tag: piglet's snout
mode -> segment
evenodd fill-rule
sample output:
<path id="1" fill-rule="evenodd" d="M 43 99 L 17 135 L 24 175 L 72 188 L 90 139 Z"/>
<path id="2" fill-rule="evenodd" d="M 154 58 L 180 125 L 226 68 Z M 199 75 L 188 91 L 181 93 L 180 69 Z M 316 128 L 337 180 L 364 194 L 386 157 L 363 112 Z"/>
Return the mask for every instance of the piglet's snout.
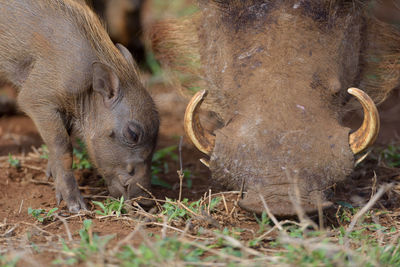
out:
<path id="1" fill-rule="evenodd" d="M 118 179 L 123 189 L 122 195 L 123 195 L 125 199 L 129 199 L 134 198 L 143 197 L 147 198 L 151 196 L 146 192 L 150 191 L 150 173 L 147 166 L 143 163 L 138 163 L 134 164 L 129 162 L 126 166 L 126 173 L 120 174 L 118 175 Z"/>

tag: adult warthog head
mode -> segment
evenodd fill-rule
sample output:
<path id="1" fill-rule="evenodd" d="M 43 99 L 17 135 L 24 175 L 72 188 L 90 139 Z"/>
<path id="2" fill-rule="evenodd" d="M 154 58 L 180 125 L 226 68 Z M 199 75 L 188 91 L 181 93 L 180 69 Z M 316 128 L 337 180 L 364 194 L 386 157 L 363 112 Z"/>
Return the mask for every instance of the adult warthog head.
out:
<path id="1" fill-rule="evenodd" d="M 379 130 L 379 118 L 373 99 L 380 102 L 399 81 L 399 67 L 395 56 L 400 38 L 398 33 L 391 26 L 373 18 L 368 8 L 372 1 L 339 1 L 309 0 L 298 1 L 258 0 L 207 0 L 199 1 L 200 10 L 195 16 L 183 21 L 171 21 L 154 26 L 153 47 L 162 62 L 179 71 L 189 71 L 183 84 L 189 80 L 206 89 L 198 92 L 189 103 L 185 116 L 185 128 L 188 135 L 197 148 L 209 156 L 210 160 L 202 159 L 209 166 L 214 180 L 230 189 L 243 189 L 247 192 L 239 204 L 244 209 L 260 213 L 264 208 L 262 202 L 262 197 L 275 215 L 290 215 L 295 213 L 295 206 L 300 204 L 307 213 L 328 205 L 333 184 L 344 180 L 353 170 L 356 155 L 363 151 L 373 143 Z M 355 104 L 358 99 L 364 109 L 364 121 L 359 129 L 352 130 L 341 125 L 341 114 Z M 198 115 L 199 108 L 203 101 L 205 107 L 215 113 L 223 126 L 211 131 L 203 128 Z"/>

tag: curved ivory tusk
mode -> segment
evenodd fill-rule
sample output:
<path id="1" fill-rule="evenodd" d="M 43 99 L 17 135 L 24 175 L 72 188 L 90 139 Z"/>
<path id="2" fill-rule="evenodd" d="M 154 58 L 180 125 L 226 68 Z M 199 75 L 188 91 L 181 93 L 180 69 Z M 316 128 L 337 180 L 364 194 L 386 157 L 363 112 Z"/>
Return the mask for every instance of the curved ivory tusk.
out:
<path id="1" fill-rule="evenodd" d="M 185 131 L 194 145 L 202 152 L 208 155 L 210 155 L 213 150 L 215 142 L 215 137 L 206 131 L 201 125 L 198 112 L 202 102 L 204 98 L 207 94 L 206 90 L 203 90 L 196 93 L 191 100 L 188 105 L 185 112 L 184 121 L 184 125 Z"/>
<path id="2" fill-rule="evenodd" d="M 360 128 L 354 133 L 350 134 L 349 139 L 350 147 L 354 154 L 356 154 L 362 151 L 371 145 L 376 139 L 379 132 L 380 124 L 379 114 L 375 105 L 371 98 L 367 94 L 361 90 L 356 88 L 348 88 L 348 93 L 356 97 L 360 102 L 363 108 L 364 116 L 364 120 Z"/>

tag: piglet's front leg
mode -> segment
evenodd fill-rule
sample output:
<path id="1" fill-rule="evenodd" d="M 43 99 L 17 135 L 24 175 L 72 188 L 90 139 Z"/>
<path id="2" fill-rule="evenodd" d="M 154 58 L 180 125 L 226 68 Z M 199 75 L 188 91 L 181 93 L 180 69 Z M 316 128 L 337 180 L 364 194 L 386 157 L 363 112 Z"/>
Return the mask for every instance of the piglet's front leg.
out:
<path id="1" fill-rule="evenodd" d="M 79 212 L 80 209 L 86 209 L 86 206 L 81 195 L 75 178 L 73 172 L 71 168 L 72 164 L 72 153 L 68 153 L 61 155 L 56 150 L 60 148 L 55 147 L 55 152 L 51 153 L 49 159 L 46 173 L 47 177 L 53 177 L 55 180 L 56 196 L 57 204 L 60 204 L 61 200 L 65 201 L 68 207 L 69 211 L 74 212 Z"/>
<path id="2" fill-rule="evenodd" d="M 49 150 L 49 159 L 46 173 L 48 177 L 52 176 L 55 180 L 56 197 L 58 205 L 64 199 L 70 212 L 79 212 L 80 209 L 87 209 L 79 190 L 78 185 L 75 179 L 72 168 L 72 146 L 69 135 L 65 126 L 66 119 L 63 113 L 60 112 L 57 106 L 49 103 L 35 102 L 30 95 L 28 90 L 22 90 L 18 97 L 18 102 L 23 109 L 33 120 Z M 28 80 L 27 85 L 30 85 Z M 39 96 L 37 99 L 41 99 Z"/>

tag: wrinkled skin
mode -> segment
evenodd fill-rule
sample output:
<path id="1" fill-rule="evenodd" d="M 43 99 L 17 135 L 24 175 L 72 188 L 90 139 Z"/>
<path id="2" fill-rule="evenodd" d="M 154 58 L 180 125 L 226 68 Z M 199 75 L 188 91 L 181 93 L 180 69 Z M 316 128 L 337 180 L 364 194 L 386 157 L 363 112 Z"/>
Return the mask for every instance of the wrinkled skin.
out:
<path id="1" fill-rule="evenodd" d="M 150 189 L 150 163 L 157 136 L 159 123 L 157 111 L 151 98 L 140 82 L 132 56 L 122 44 L 115 47 L 98 19 L 88 7 L 75 0 L 20 0 L 11 2 L 0 0 L 0 82 L 11 84 L 18 90 L 18 103 L 21 109 L 32 118 L 50 152 L 47 173 L 55 179 L 56 197 L 58 202 L 64 199 L 70 211 L 75 212 L 86 208 L 72 170 L 72 153 L 71 134 L 75 133 L 85 141 L 90 156 L 94 164 L 105 178 L 111 195 L 118 197 L 123 195 L 126 199 L 141 196 L 149 196 L 136 183 L 147 189 Z M 151 204 L 145 200 L 144 205 Z"/>
<path id="2" fill-rule="evenodd" d="M 120 99 L 107 100 L 104 103 L 103 98 L 99 99 L 97 112 L 93 112 L 93 118 L 89 119 L 89 126 L 84 135 L 88 147 L 88 151 L 99 171 L 106 180 L 111 195 L 118 198 L 122 196 L 126 199 L 142 195 L 147 196 L 136 183 L 145 188 L 150 190 L 150 172 L 152 155 L 156 141 L 158 126 L 158 120 L 153 105 L 149 105 L 152 101 L 149 95 L 144 91 L 123 90 L 124 92 Z M 147 201 L 143 201 L 140 203 L 147 206 L 151 203 Z M 104 73 L 98 73 L 99 77 L 103 77 Z M 94 87 L 97 85 L 94 80 Z"/>
<path id="3" fill-rule="evenodd" d="M 225 35 L 219 36 L 208 36 L 204 43 L 211 43 L 202 56 L 209 62 L 217 62 L 207 73 L 228 99 L 234 99 L 222 111 L 225 127 L 216 132 L 216 144 L 211 157 L 210 167 L 214 179 L 239 188 L 243 179 L 247 194 L 240 204 L 245 209 L 260 213 L 263 209 L 260 196 L 264 197 L 272 212 L 278 215 L 286 215 L 295 213 L 290 197 L 297 201 L 294 192 L 298 189 L 301 204 L 306 211 L 314 211 L 319 197 L 322 204 L 331 185 L 342 180 L 351 172 L 353 165 L 353 157 L 348 141 L 349 129 L 340 125 L 335 113 L 327 103 L 341 88 L 348 88 L 356 78 L 358 58 L 348 61 L 349 55 L 357 53 L 360 45 L 357 38 L 346 40 L 346 35 L 359 33 L 359 21 L 356 16 L 350 19 L 340 18 L 335 21 L 338 26 L 323 31 L 313 19 L 305 16 L 301 12 L 283 6 L 274 10 L 271 5 L 259 9 L 260 15 L 270 21 L 257 20 L 240 26 L 236 29 L 230 29 L 229 19 L 210 10 L 204 11 L 214 15 L 204 18 L 205 28 L 218 19 Z M 225 74 L 216 76 L 224 67 L 226 63 Z M 267 27 L 262 33 L 257 27 Z M 308 25 L 308 27 L 293 27 L 297 25 Z M 237 44 L 234 48 L 229 43 Z"/>
<path id="4" fill-rule="evenodd" d="M 352 5 L 351 1 L 298 1 L 265 1 L 257 0 L 235 1 L 199 1 L 202 11 L 195 20 L 202 67 L 201 73 L 208 95 L 205 100 L 205 106 L 216 113 L 223 125 L 221 129 L 214 129 L 215 145 L 212 151 L 209 164 L 213 179 L 218 184 L 230 189 L 243 189 L 247 192 L 239 203 L 242 208 L 252 212 L 260 213 L 264 210 L 263 197 L 273 214 L 284 216 L 296 214 L 299 204 L 305 212 L 314 212 L 320 207 L 328 207 L 334 184 L 343 181 L 353 170 L 354 156 L 349 146 L 349 134 L 351 130 L 340 124 L 341 112 L 347 108 L 343 105 L 350 100 L 345 91 L 350 87 L 359 87 L 371 90 L 361 76 L 366 72 L 366 60 L 361 57 L 363 48 L 367 50 L 364 14 L 360 6 Z"/>

